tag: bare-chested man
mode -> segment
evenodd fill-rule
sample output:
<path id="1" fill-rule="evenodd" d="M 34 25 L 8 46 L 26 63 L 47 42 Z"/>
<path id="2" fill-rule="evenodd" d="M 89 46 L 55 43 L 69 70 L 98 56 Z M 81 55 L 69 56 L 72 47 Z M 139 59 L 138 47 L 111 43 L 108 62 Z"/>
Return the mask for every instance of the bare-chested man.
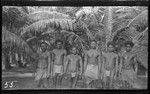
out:
<path id="1" fill-rule="evenodd" d="M 133 53 L 132 49 L 134 45 L 131 41 L 127 41 L 125 44 L 126 50 L 127 51 L 123 53 L 122 58 L 122 76 L 123 80 L 127 81 L 128 82 L 132 85 L 135 83 L 136 79 L 137 64 L 139 64 L 136 62 L 140 60 L 138 59 L 136 54 L 134 53 Z"/>
<path id="2" fill-rule="evenodd" d="M 105 52 L 103 52 L 103 58 L 104 56 L 103 61 L 104 62 L 103 69 L 104 79 L 105 85 L 108 84 L 108 87 L 112 87 L 112 82 L 115 77 L 115 75 L 117 71 L 116 67 L 117 68 L 118 68 L 117 64 L 118 66 L 118 60 L 117 62 L 118 59 L 117 54 L 113 52 L 114 50 L 114 43 L 112 42 L 108 42 L 107 45 L 107 51 Z M 107 79 L 110 78 L 110 80 Z"/>
<path id="3" fill-rule="evenodd" d="M 57 41 L 56 42 L 56 46 L 57 48 L 53 50 L 53 57 L 52 55 L 53 59 L 52 58 L 53 62 L 53 66 L 52 75 L 54 76 L 54 80 L 55 86 L 56 88 L 59 84 L 60 87 L 61 84 L 62 76 L 64 69 L 63 71 L 64 67 L 64 64 L 66 56 L 66 50 L 62 49 L 63 42 L 59 40 Z"/>
<path id="4" fill-rule="evenodd" d="M 41 45 L 41 52 L 38 53 L 38 57 L 39 55 L 38 60 L 38 66 L 37 70 L 35 74 L 35 81 L 37 81 L 38 87 L 45 88 L 49 87 L 48 86 L 47 81 L 48 83 L 47 79 L 48 75 L 48 68 L 49 64 L 48 64 L 50 61 L 50 54 L 47 50 L 46 52 L 46 43 L 43 42 Z"/>
<path id="5" fill-rule="evenodd" d="M 65 66 L 65 73 L 70 75 L 71 79 L 70 77 L 71 83 L 71 88 L 75 88 L 79 74 L 81 76 L 83 68 L 82 70 L 83 67 L 82 62 L 82 61 L 81 57 L 77 54 L 77 48 L 76 47 L 72 47 L 71 50 L 71 54 L 67 56 Z"/>
<path id="6" fill-rule="evenodd" d="M 85 52 L 85 56 L 84 60 L 85 58 L 84 63 L 84 73 L 87 87 L 89 88 L 89 83 L 93 80 L 99 79 L 100 77 L 100 71 L 101 65 L 100 58 L 100 54 L 97 49 L 96 47 L 97 45 L 96 41 L 91 41 L 90 44 L 91 49 L 89 51 Z"/>

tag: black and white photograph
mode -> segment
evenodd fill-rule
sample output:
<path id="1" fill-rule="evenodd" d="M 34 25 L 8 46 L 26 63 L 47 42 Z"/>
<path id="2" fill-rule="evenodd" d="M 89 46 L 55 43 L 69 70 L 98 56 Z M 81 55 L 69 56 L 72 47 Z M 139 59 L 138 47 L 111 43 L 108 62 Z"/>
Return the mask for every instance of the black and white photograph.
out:
<path id="1" fill-rule="evenodd" d="M 91 2 L 96 1 L 101 1 L 105 2 L 109 1 L 107 2 L 112 1 L 150 1 L 148 0 L 0 0 L 3 1 L 85 1 L 86 2 L 93 1 Z"/>
<path id="2" fill-rule="evenodd" d="M 2 65 L 1 69 L 2 71 L 2 90 L 23 90 L 30 89 L 39 90 L 64 89 L 80 89 L 119 90 L 142 90 L 148 88 L 148 21 L 148 7 L 144 6 L 73 6 L 2 6 L 2 49 L 1 59 Z"/>

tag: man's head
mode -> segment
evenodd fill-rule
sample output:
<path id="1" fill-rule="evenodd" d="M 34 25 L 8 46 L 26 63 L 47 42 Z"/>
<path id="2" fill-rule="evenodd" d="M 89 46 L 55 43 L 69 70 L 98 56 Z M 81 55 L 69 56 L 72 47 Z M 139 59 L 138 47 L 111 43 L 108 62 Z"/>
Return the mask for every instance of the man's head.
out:
<path id="1" fill-rule="evenodd" d="M 96 49 L 97 44 L 96 41 L 92 40 L 90 43 L 90 47 L 93 49 Z"/>
<path id="2" fill-rule="evenodd" d="M 41 45 L 41 49 L 44 53 L 46 51 L 47 45 L 45 42 L 42 42 Z"/>
<path id="3" fill-rule="evenodd" d="M 63 42 L 59 40 L 57 41 L 56 42 L 56 46 L 59 50 L 60 49 L 62 48 Z"/>
<path id="4" fill-rule="evenodd" d="M 71 53 L 74 54 L 78 53 L 77 52 L 77 48 L 76 47 L 72 47 L 71 49 Z"/>
<path id="5" fill-rule="evenodd" d="M 107 51 L 112 52 L 114 51 L 114 46 L 115 46 L 113 42 L 108 42 L 107 45 Z"/>
<path id="6" fill-rule="evenodd" d="M 132 49 L 134 45 L 134 43 L 130 41 L 129 41 L 125 42 L 125 44 L 126 52 L 130 52 Z"/>

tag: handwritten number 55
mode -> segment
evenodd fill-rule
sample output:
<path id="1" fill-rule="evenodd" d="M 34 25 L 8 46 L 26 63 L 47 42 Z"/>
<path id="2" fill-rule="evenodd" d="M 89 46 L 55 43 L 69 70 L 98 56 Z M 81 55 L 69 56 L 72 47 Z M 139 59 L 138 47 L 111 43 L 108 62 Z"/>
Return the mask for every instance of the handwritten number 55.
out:
<path id="1" fill-rule="evenodd" d="M 14 86 L 14 82 L 18 82 L 17 81 L 13 81 L 11 82 L 7 82 L 3 85 L 5 85 L 4 88 L 9 88 L 7 87 L 12 88 Z"/>

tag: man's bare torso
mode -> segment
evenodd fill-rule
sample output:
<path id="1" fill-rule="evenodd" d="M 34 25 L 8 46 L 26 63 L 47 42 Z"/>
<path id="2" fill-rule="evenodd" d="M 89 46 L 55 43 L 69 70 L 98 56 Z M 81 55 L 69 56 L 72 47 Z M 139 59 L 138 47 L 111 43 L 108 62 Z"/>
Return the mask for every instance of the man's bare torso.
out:
<path id="1" fill-rule="evenodd" d="M 112 70 L 115 66 L 115 59 L 117 58 L 117 54 L 113 53 L 110 53 L 106 52 L 108 53 L 103 53 L 103 55 L 105 59 L 104 58 L 105 62 L 104 60 L 105 68 L 105 69 L 110 70 Z"/>
<path id="2" fill-rule="evenodd" d="M 99 65 L 98 64 L 99 52 L 98 54 L 97 50 L 89 50 L 89 52 L 88 50 L 86 54 L 87 56 L 87 64 Z"/>
<path id="3" fill-rule="evenodd" d="M 75 55 L 71 54 L 73 55 L 69 55 L 67 56 L 68 62 L 68 70 L 66 70 L 70 72 L 74 72 L 78 71 L 79 65 L 79 61 L 80 63 L 81 57 L 79 55 Z"/>
<path id="4" fill-rule="evenodd" d="M 50 57 L 50 54 L 47 50 L 46 52 L 42 52 L 39 54 L 39 58 L 38 67 L 41 68 L 46 68 L 48 64 L 48 57 Z"/>
<path id="5" fill-rule="evenodd" d="M 54 57 L 53 55 L 54 60 L 54 64 L 57 65 L 63 65 L 64 57 L 66 53 L 67 52 L 63 49 L 54 49 L 53 52 Z"/>
<path id="6" fill-rule="evenodd" d="M 123 52 L 123 56 L 122 54 L 124 62 L 123 63 L 123 68 L 126 69 L 131 69 L 133 66 L 133 62 L 130 61 L 133 60 L 133 59 L 135 55 L 134 53 L 130 52 L 125 52 L 124 54 Z"/>

